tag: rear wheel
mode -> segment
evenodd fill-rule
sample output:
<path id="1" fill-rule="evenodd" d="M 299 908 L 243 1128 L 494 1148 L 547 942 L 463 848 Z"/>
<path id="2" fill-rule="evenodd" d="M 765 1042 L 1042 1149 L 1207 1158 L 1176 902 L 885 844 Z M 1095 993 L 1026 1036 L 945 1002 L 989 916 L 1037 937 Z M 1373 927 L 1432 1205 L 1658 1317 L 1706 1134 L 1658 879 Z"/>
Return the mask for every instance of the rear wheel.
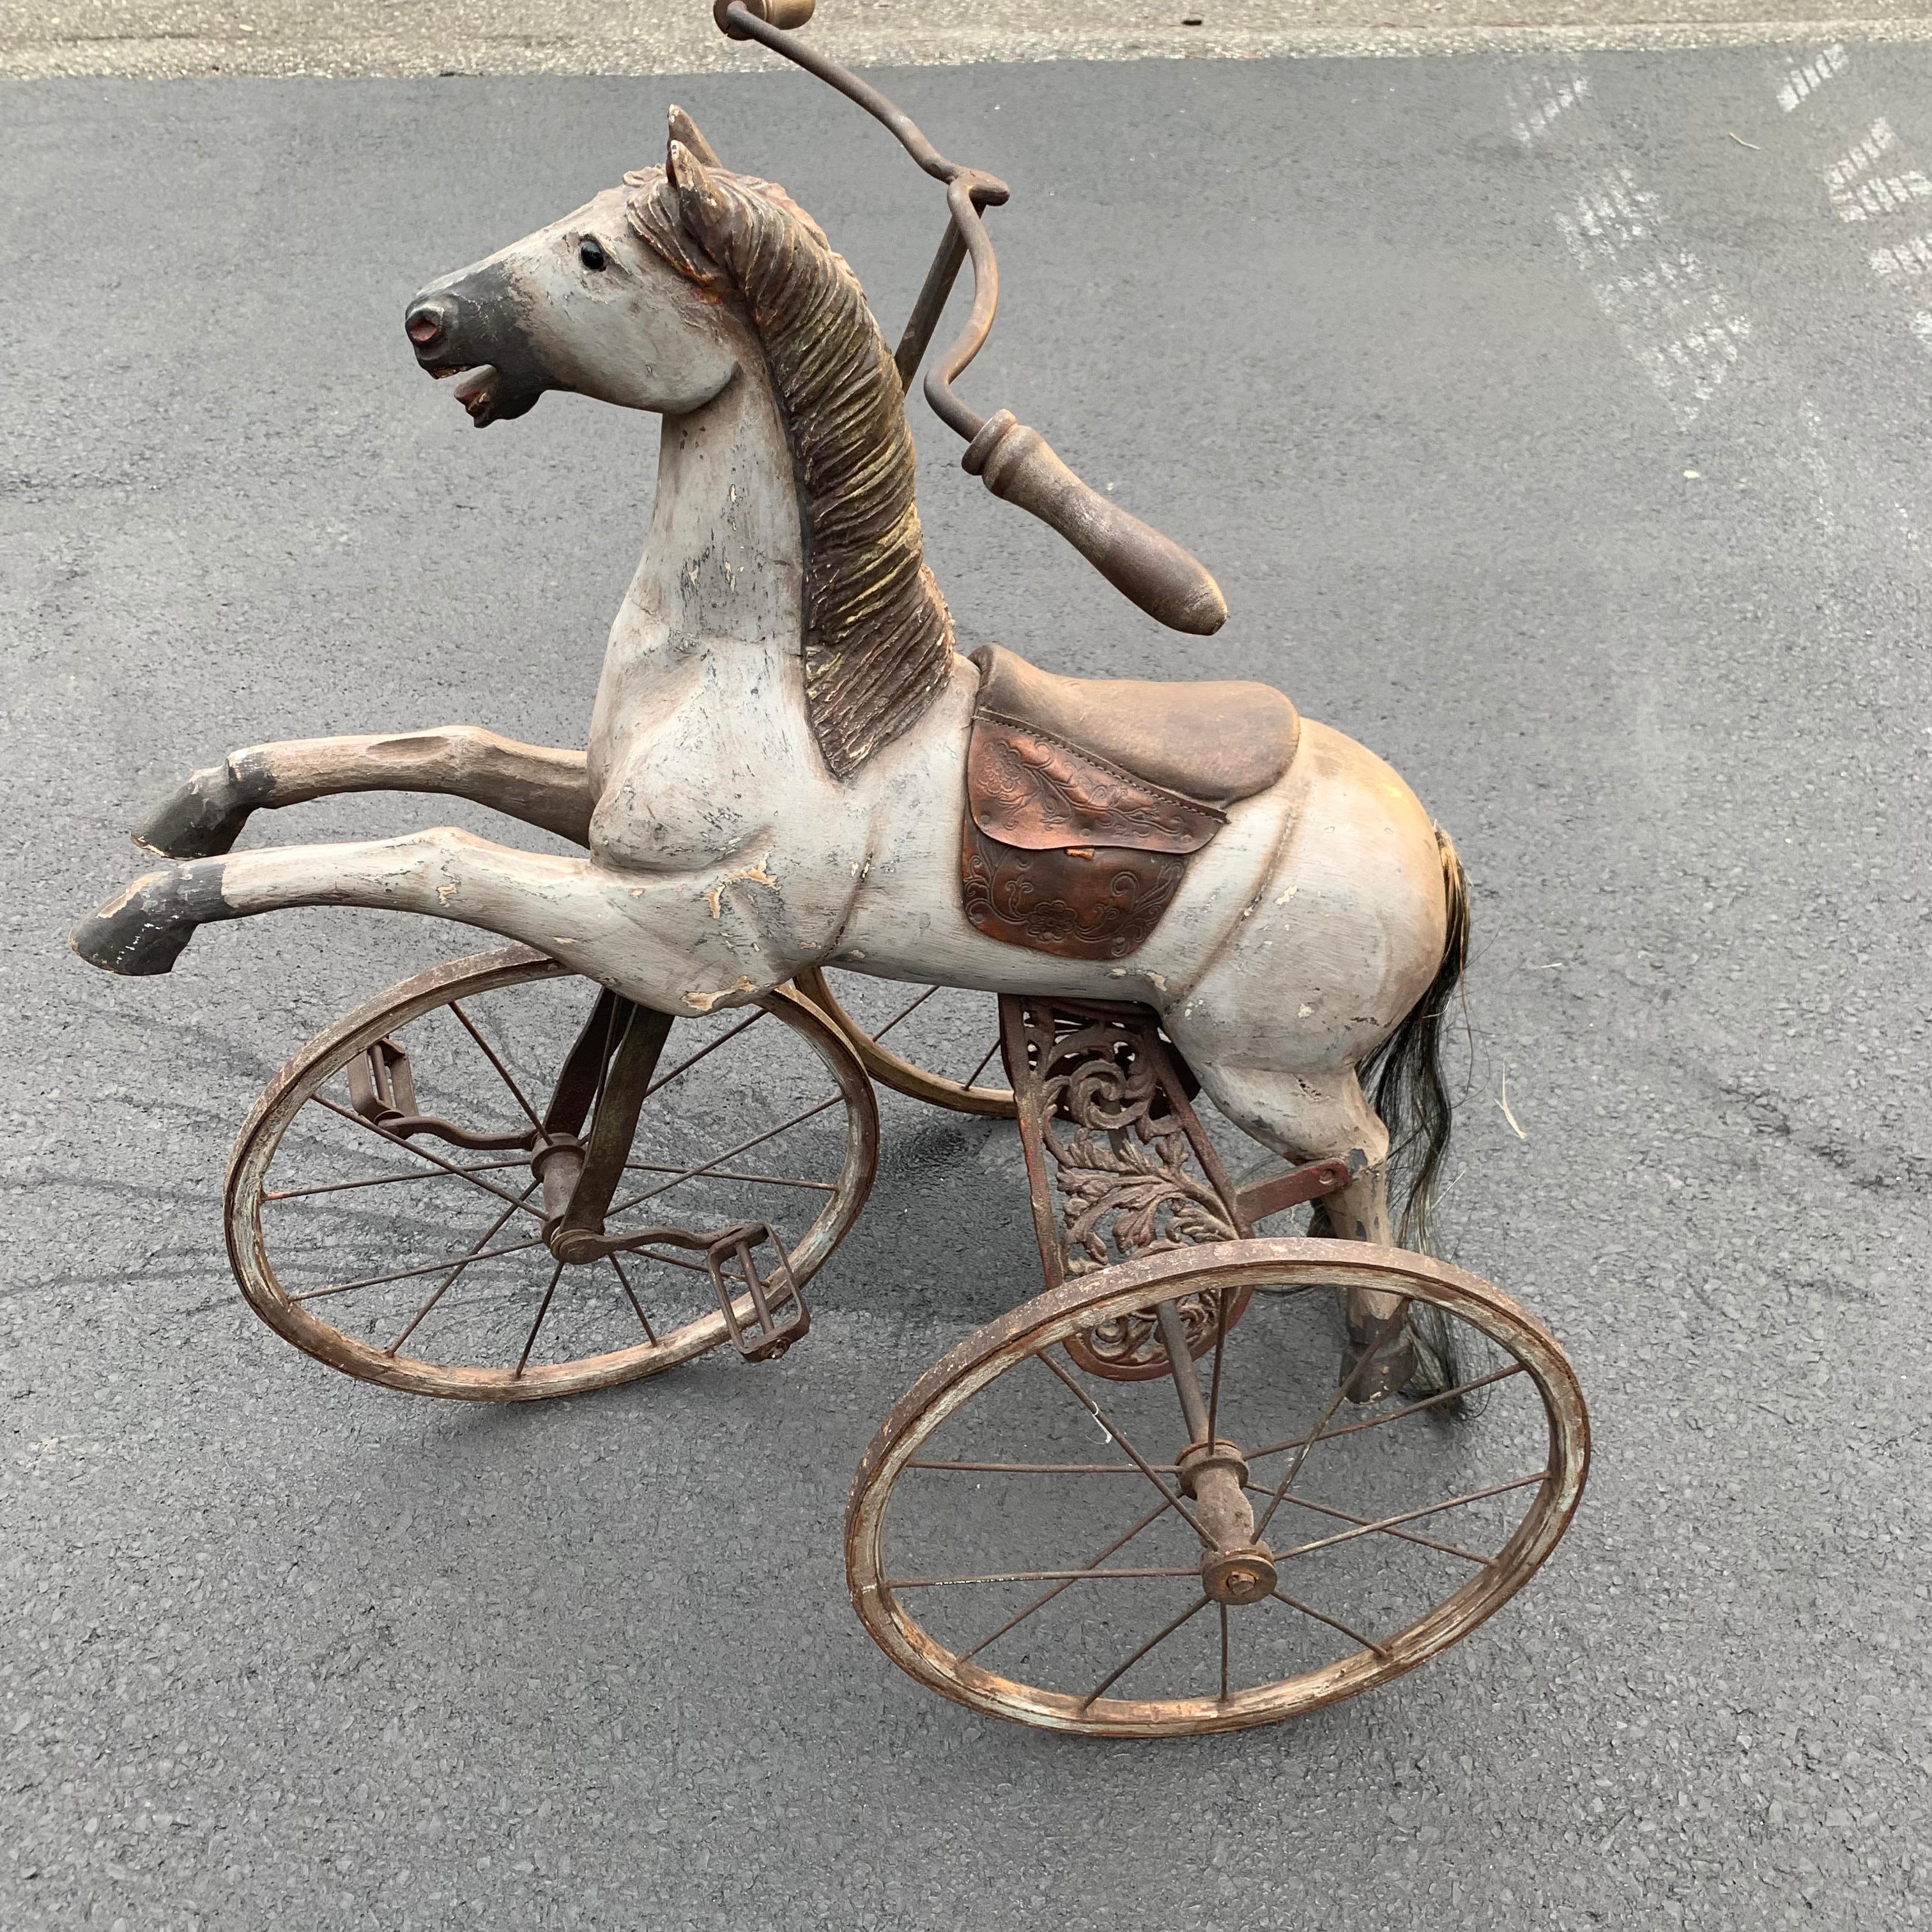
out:
<path id="1" fill-rule="evenodd" d="M 1238 1729 L 1300 1714 L 1390 1681 L 1467 1635 L 1519 1589 L 1552 1549 L 1576 1506 L 1588 1468 L 1589 1435 L 1582 1396 L 1559 1346 L 1534 1318 L 1488 1284 L 1418 1255 L 1351 1241 L 1252 1239 L 1155 1254 L 1071 1280 L 978 1331 L 929 1370 L 895 1409 L 861 1462 L 846 1520 L 848 1577 L 858 1614 L 886 1654 L 920 1682 L 963 1704 L 1043 1728 L 1120 1736 L 1181 1735 Z M 1361 1401 L 1334 1370 L 1342 1303 L 1352 1288 L 1396 1297 L 1383 1346 L 1422 1310 L 1454 1334 L 1465 1369 L 1456 1389 L 1420 1400 Z M 1072 1346 L 1082 1334 L 1142 1323 L 1168 1331 L 1180 1359 L 1184 1301 L 1210 1311 L 1246 1304 L 1238 1326 L 1221 1322 L 1206 1358 L 1162 1381 L 1089 1379 Z"/>
<path id="2" fill-rule="evenodd" d="M 856 974 L 812 969 L 798 976 L 794 985 L 834 1022 L 875 1082 L 902 1094 L 952 1112 L 1012 1118 L 1017 1109 L 1000 1059 L 997 1002 L 994 995 L 946 986 L 916 987 Z"/>
<path id="3" fill-rule="evenodd" d="M 272 1082 L 243 1129 L 230 1168 L 226 1208 L 230 1252 L 244 1296 L 270 1327 L 316 1358 L 358 1378 L 416 1394 L 489 1401 L 528 1400 L 611 1386 L 658 1372 L 718 1346 L 730 1330 L 705 1254 L 663 1242 L 572 1264 L 547 1244 L 538 1123 L 599 989 L 540 954 L 518 947 L 451 962 L 389 989 L 313 1040 Z M 755 1005 L 670 1026 L 604 1227 L 613 1236 L 656 1225 L 704 1229 L 763 1223 L 801 1287 L 842 1240 L 862 1208 L 876 1167 L 878 1122 L 871 1084 L 842 1036 L 810 1004 L 782 988 Z M 754 1312 L 742 1296 L 734 1305 L 743 1322 Z"/>

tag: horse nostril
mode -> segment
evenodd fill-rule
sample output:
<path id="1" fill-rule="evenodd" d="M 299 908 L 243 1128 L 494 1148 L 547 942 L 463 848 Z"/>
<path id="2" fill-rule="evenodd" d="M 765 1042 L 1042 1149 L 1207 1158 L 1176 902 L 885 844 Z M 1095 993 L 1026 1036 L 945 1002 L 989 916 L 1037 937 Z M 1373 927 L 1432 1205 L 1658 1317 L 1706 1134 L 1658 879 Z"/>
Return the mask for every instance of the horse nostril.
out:
<path id="1" fill-rule="evenodd" d="M 412 304 L 406 314 L 405 327 L 410 340 L 419 348 L 428 348 L 436 344 L 444 335 L 452 320 L 450 305 L 438 298 L 426 298 Z"/>

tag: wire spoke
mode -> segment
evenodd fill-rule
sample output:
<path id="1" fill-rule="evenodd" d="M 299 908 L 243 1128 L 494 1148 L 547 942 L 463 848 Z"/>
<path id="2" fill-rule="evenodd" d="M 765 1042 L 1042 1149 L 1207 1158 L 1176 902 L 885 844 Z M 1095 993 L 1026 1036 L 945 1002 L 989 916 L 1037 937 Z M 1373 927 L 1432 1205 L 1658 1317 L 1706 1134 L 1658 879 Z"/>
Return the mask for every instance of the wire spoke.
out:
<path id="1" fill-rule="evenodd" d="M 644 1311 L 629 1280 L 619 1262 L 615 1254 L 607 1256 L 650 1342 L 656 1346 L 658 1338 Z"/>
<path id="2" fill-rule="evenodd" d="M 514 1210 L 507 1207 L 420 1306 L 386 1353 L 393 1358 L 416 1328 L 442 1299 L 447 1291 L 476 1259 L 479 1258 L 489 1243 L 509 1220 Z M 524 1199 L 536 1190 L 541 1182 L 533 1179 L 526 1192 Z"/>
<path id="3" fill-rule="evenodd" d="M 686 1180 L 711 1174 L 724 1162 L 812 1118 L 840 1102 L 844 1096 L 840 1092 L 773 1128 L 718 1155 L 707 1162 L 683 1169 L 658 1186 L 629 1198 L 609 1210 L 606 1222 L 613 1220 Z"/>
<path id="4" fill-rule="evenodd" d="M 1218 1606 L 1220 1614 L 1220 1682 L 1219 1701 L 1226 1703 L 1230 1694 L 1230 1652 L 1228 1606 L 1224 1602 Z"/>
<path id="5" fill-rule="evenodd" d="M 1395 1514 L 1277 1553 L 1276 1561 L 1282 1562 L 1455 1508 L 1547 1480 L 1550 1472 L 1546 1468 L 1411 1510 Z"/>
<path id="6" fill-rule="evenodd" d="M 1198 1568 L 1160 1568 L 1105 1570 L 1091 1566 L 1075 1569 L 1046 1570 L 958 1576 L 896 1578 L 886 1580 L 884 1587 L 889 1589 L 1056 1581 L 1067 1582 L 1092 1580 L 1140 1580 L 1199 1576 Z"/>
<path id="7" fill-rule="evenodd" d="M 1139 1471 L 1193 1530 L 1204 1546 L 1212 1548 L 1212 1540 L 1175 1492 L 1171 1491 L 1144 1457 L 1115 1426 L 1096 1403 L 1046 1352 L 1034 1357 L 1054 1375 L 1108 1436 L 1129 1456 Z"/>
<path id="8" fill-rule="evenodd" d="M 541 1130 L 542 1122 L 499 1056 L 463 1008 L 460 1002 L 452 998 L 448 1003 L 449 1010 L 454 1015 L 487 1058 L 532 1125 Z"/>
<path id="9" fill-rule="evenodd" d="M 1322 1432 L 1342 1401 L 1348 1385 L 1346 1379 L 1339 1384 L 1312 1432 L 1302 1445 L 1271 1496 L 1267 1508 L 1255 1528 L 1254 1540 L 1262 1541 L 1272 1518 L 1297 1478 L 1315 1442 L 1322 1438 Z"/>
<path id="10" fill-rule="evenodd" d="M 1038 1463 L 910 1460 L 904 1466 L 923 1469 L 982 1473 L 1049 1474 L 1139 1474 L 1143 1472 L 1132 1463 Z M 1173 1465 L 1152 1466 L 1158 1473 L 1175 1474 Z"/>
<path id="11" fill-rule="evenodd" d="M 752 1016 L 692 1054 L 668 1073 L 653 1082 L 646 1088 L 644 1098 L 646 1100 L 664 1089 L 705 1058 L 768 1016 L 765 1010 L 761 1008 Z"/>
<path id="12" fill-rule="evenodd" d="M 451 1169 L 446 1172 L 410 1172 L 296 1189 L 265 1190 L 262 1197 L 264 1202 L 304 1198 L 333 1192 L 407 1183 L 421 1183 L 482 1172 L 528 1166 L 526 1158 L 478 1163 L 470 1168 Z"/>
<path id="13" fill-rule="evenodd" d="M 446 1256 L 434 1262 L 386 1274 L 290 1294 L 288 1298 L 296 1303 L 332 1297 L 360 1289 L 432 1274 L 452 1264 L 452 1258 Z M 464 1258 L 472 1262 L 488 1261 L 520 1253 L 545 1245 L 541 1236 L 528 1240 Z"/>
<path id="14" fill-rule="evenodd" d="M 1492 1372 L 1396 1408 L 1327 1432 L 1320 1439 L 1333 1441 L 1356 1432 L 1382 1426 L 1527 1371 L 1522 1362 L 1515 1361 Z M 1312 1436 L 1288 1438 L 1247 1452 L 1246 1459 L 1251 1464 L 1262 1458 L 1305 1446 L 1316 1439 Z"/>
<path id="15" fill-rule="evenodd" d="M 566 1263 L 560 1258 L 557 1262 L 514 1372 L 516 1377 L 522 1375 L 554 1298 L 558 1284 L 564 1271 Z"/>
<path id="16" fill-rule="evenodd" d="M 1070 1576 L 1040 1595 L 969 1649 L 960 1654 L 959 1662 L 968 1661 L 1070 1588 L 1074 1577 Z M 1117 1552 L 1166 1514 L 1171 1505 L 1164 1502 L 1156 1506 L 1115 1540 L 1096 1553 L 1084 1568 L 1094 1569 Z"/>
<path id="17" fill-rule="evenodd" d="M 481 1180 L 469 1170 L 460 1168 L 408 1140 L 382 1129 L 319 1093 L 310 1096 L 312 1102 L 362 1129 L 390 1145 L 408 1152 L 452 1175 L 466 1180 L 470 1184 L 502 1200 L 514 1202 L 516 1198 L 503 1190 Z M 536 1210 L 526 1208 L 524 1210 L 534 1214 Z"/>
<path id="18" fill-rule="evenodd" d="M 1257 1542 L 1263 1538 L 1270 1522 L 1300 1473 L 1315 1442 L 1320 1439 L 1348 1390 L 1364 1368 L 1369 1365 L 1406 1318 L 1410 1304 L 1406 1296 L 1381 1323 L 1367 1346 L 1361 1352 L 1356 1366 L 1343 1376 L 1307 1442 L 1302 1445 L 1276 1488 L 1254 1533 Z"/>
<path id="19" fill-rule="evenodd" d="M 797 1178 L 717 1169 L 709 1170 L 708 1178 L 836 1193 L 836 1184 Z M 681 1175 L 686 1172 L 664 1164 L 632 1161 L 626 1162 L 626 1170 Z"/>
<path id="20" fill-rule="evenodd" d="M 1277 1588 L 1270 1594 L 1272 1598 L 1311 1618 L 1330 1627 L 1380 1658 L 1387 1654 L 1384 1646 L 1352 1628 L 1347 1624 Z"/>
<path id="21" fill-rule="evenodd" d="M 1106 1677 L 1082 1701 L 1082 1708 L 1088 1708 L 1108 1688 L 1135 1665 L 1208 1605 L 1210 1599 L 1204 1594 L 1190 1607 L 1181 1612 Z"/>
<path id="22" fill-rule="evenodd" d="M 1454 1556 L 1485 1568 L 1494 1559 L 1448 1542 L 1384 1524 L 1378 1525 L 1369 1520 L 1295 1493 L 1283 1498 L 1289 1504 L 1366 1528 L 1380 1527 L 1389 1536 Z M 1268 1492 L 1250 1484 L 1246 1486 L 1261 1494 Z"/>
<path id="23" fill-rule="evenodd" d="M 874 1042 L 880 1040 L 921 1005 L 934 996 L 941 988 L 936 985 L 928 988 L 872 1036 Z"/>
<path id="24" fill-rule="evenodd" d="M 974 1088 L 981 1074 L 984 1072 L 1000 1049 L 1000 1042 L 996 1033 L 993 1043 L 963 1084 L 969 1090 Z"/>
<path id="25" fill-rule="evenodd" d="M 1228 1293 L 1225 1288 L 1216 1292 L 1216 1335 L 1211 1373 L 1208 1412 L 1208 1441 L 1210 1450 L 1217 1438 L 1218 1409 L 1222 1385 L 1224 1352 L 1228 1326 Z"/>

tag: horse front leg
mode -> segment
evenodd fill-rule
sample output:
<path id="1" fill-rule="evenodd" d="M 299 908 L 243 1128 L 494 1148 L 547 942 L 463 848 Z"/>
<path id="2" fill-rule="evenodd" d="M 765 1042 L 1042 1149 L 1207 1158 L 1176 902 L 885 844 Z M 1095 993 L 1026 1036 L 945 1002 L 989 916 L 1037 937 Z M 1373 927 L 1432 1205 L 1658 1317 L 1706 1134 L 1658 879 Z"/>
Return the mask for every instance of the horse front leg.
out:
<path id="1" fill-rule="evenodd" d="M 593 806 L 584 753 L 519 743 L 473 726 L 456 725 L 416 732 L 283 741 L 238 750 L 221 764 L 194 773 L 132 833 L 136 843 L 162 856 L 194 860 L 229 852 L 253 813 L 346 792 L 392 790 L 460 796 L 584 845 Z"/>
<path id="2" fill-rule="evenodd" d="M 532 946 L 658 1009 L 702 1011 L 754 986 L 735 977 L 743 962 L 728 952 L 715 961 L 692 946 L 678 947 L 668 895 L 692 896 L 690 881 L 642 886 L 586 858 L 531 854 L 493 844 L 451 827 L 386 840 L 255 850 L 176 864 L 146 875 L 75 928 L 69 944 L 90 964 L 122 975 L 167 973 L 200 926 L 284 908 L 324 904 L 368 907 L 458 920 Z"/>

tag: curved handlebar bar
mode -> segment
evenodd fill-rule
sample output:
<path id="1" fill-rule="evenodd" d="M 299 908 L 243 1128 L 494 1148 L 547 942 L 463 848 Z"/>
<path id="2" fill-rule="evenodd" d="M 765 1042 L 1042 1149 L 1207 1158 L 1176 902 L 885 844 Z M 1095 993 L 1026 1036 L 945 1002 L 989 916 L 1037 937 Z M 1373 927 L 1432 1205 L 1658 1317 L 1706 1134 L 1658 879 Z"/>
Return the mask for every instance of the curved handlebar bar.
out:
<path id="1" fill-rule="evenodd" d="M 1010 191 L 996 176 L 947 160 L 904 112 L 862 79 L 793 38 L 792 30 L 811 20 L 816 0 L 715 0 L 714 18 L 728 38 L 754 40 L 825 81 L 882 122 L 925 172 L 946 184 L 949 218 L 946 230 L 894 357 L 903 388 L 909 390 L 962 266 L 972 262 L 974 300 L 965 326 L 926 375 L 925 392 L 933 411 L 968 442 L 962 465 L 998 496 L 1024 508 L 1064 536 L 1130 600 L 1170 628 L 1210 635 L 1226 620 L 1226 604 L 1211 574 L 1187 551 L 1083 482 L 1040 436 L 1003 409 L 989 419 L 976 415 L 950 386 L 980 352 L 992 329 L 998 302 L 998 264 L 981 211 L 1005 203 Z"/>

